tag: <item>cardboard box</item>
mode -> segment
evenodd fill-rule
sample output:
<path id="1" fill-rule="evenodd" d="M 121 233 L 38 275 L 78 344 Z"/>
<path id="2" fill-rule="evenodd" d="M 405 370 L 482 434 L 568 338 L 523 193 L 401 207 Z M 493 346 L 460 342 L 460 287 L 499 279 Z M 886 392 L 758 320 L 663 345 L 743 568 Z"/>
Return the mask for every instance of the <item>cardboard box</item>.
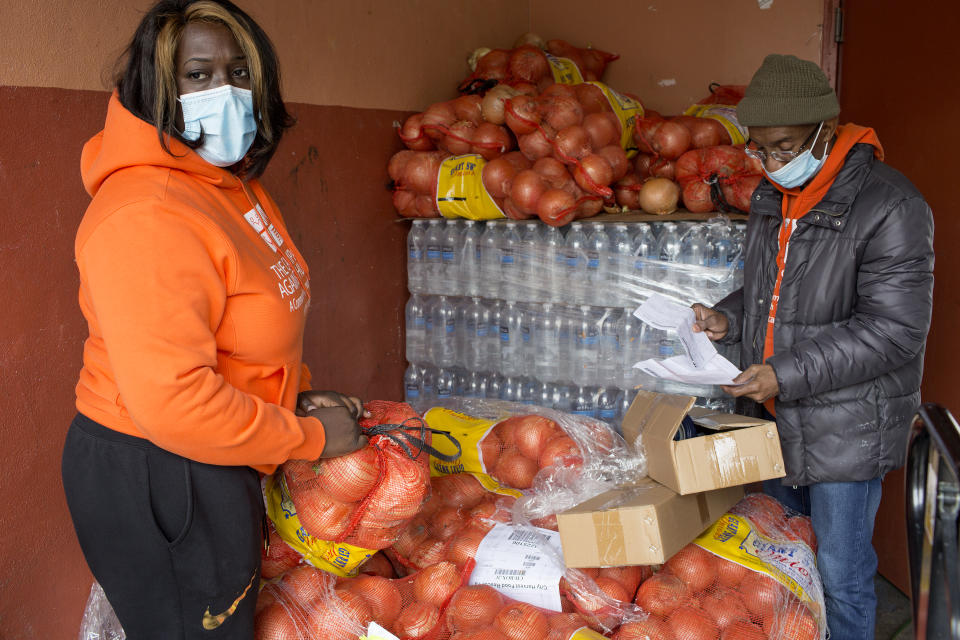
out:
<path id="1" fill-rule="evenodd" d="M 693 407 L 694 397 L 640 391 L 625 416 L 622 424 L 624 437 L 630 445 L 642 442 L 647 457 L 649 477 L 684 495 L 785 476 L 785 470 L 776 424 L 771 421 Z M 687 413 L 700 425 L 717 433 L 677 441 L 672 440 Z"/>
<path id="2" fill-rule="evenodd" d="M 566 565 L 572 568 L 661 564 L 709 527 L 743 497 L 744 489 L 738 486 L 692 495 L 683 496 L 646 477 L 637 484 L 608 491 L 558 515 L 557 520 Z"/>

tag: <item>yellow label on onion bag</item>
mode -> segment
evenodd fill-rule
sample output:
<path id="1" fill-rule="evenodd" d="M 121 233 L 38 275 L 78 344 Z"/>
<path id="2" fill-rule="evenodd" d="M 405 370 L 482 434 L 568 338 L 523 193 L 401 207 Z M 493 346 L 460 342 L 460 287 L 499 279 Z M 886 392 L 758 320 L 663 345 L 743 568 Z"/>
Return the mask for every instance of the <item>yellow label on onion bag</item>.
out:
<path id="1" fill-rule="evenodd" d="M 582 83 L 584 82 L 582 74 L 577 66 L 571 59 L 554 56 L 551 54 L 547 53 L 545 54 L 550 65 L 551 71 L 555 82 L 561 84 L 573 85 Z"/>
<path id="2" fill-rule="evenodd" d="M 786 587 L 806 604 L 818 621 L 822 620 L 823 589 L 813 552 L 807 545 L 789 541 L 774 540 L 760 533 L 747 518 L 727 513 L 695 539 L 694 543 L 722 558 L 766 575 Z"/>
<path id="3" fill-rule="evenodd" d="M 490 476 L 483 462 L 479 443 L 499 421 L 476 418 L 444 408 L 437 407 L 425 412 L 424 418 L 430 428 L 450 433 L 460 444 L 459 453 L 455 444 L 445 437 L 434 437 L 431 444 L 438 452 L 456 458 L 449 462 L 430 456 L 431 476 L 435 477 L 460 473 L 470 473 L 489 491 L 504 495 L 519 497 L 523 494 L 518 490 L 500 484 L 497 480 Z"/>
<path id="4" fill-rule="evenodd" d="M 683 115 L 698 117 L 709 118 L 716 120 L 722 124 L 727 131 L 734 145 L 746 143 L 748 137 L 746 128 L 741 125 L 738 120 L 736 114 L 737 107 L 729 105 L 705 105 L 695 104 L 685 110 Z"/>
<path id="5" fill-rule="evenodd" d="M 492 220 L 506 217 L 485 188 L 482 181 L 482 172 L 486 162 L 482 156 L 474 154 L 467 154 L 446 159 L 441 165 L 438 177 L 437 206 L 442 215 L 447 218 L 466 218 L 474 220 Z"/>
<path id="6" fill-rule="evenodd" d="M 602 635 L 593 630 L 588 627 L 582 627 L 572 633 L 567 640 L 605 640 L 605 636 Z"/>
<path id="7" fill-rule="evenodd" d="M 639 101 L 616 91 L 602 82 L 592 81 L 588 83 L 599 88 L 607 99 L 613 112 L 621 123 L 621 146 L 626 152 L 628 157 L 634 156 L 638 151 L 633 136 L 636 120 L 644 117 L 644 108 Z"/>
<path id="8" fill-rule="evenodd" d="M 312 536 L 303 528 L 297 516 L 296 509 L 282 473 L 278 472 L 267 477 L 264 489 L 267 513 L 281 539 L 302 555 L 305 561 L 315 567 L 342 577 L 352 577 L 358 575 L 358 567 L 378 551 L 342 543 L 338 543 L 319 539 Z"/>

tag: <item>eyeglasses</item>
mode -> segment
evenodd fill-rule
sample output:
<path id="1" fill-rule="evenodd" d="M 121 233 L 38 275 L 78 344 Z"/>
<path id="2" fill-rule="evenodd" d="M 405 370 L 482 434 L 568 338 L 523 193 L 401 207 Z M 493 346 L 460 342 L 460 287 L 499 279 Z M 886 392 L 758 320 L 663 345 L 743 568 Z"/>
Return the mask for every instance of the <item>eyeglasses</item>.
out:
<path id="1" fill-rule="evenodd" d="M 812 146 L 815 142 L 818 135 L 822 128 L 823 122 L 818 127 L 814 129 L 804 142 L 800 146 L 796 151 L 789 151 L 777 150 L 769 152 L 765 152 L 748 146 L 744 148 L 745 155 L 765 163 L 768 156 L 779 163 L 787 163 L 793 160 L 807 149 L 808 144 Z"/>

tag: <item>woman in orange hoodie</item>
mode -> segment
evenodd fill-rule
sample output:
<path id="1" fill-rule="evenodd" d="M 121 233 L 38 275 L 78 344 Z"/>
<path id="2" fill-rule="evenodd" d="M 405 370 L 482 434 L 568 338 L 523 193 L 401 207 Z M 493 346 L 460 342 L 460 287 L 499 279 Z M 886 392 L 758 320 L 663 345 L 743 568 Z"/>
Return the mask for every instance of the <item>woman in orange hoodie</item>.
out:
<path id="1" fill-rule="evenodd" d="M 101 584 L 129 638 L 251 638 L 265 520 L 258 472 L 269 473 L 288 459 L 313 459 L 347 454 L 366 443 L 357 424 L 361 402 L 334 392 L 312 392 L 301 359 L 305 319 L 310 300 L 309 272 L 273 202 L 258 181 L 291 121 L 280 96 L 277 58 L 268 37 L 244 12 L 226 0 L 163 0 L 144 16 L 127 50 L 126 63 L 109 103 L 105 127 L 82 150 L 82 178 L 92 200 L 78 229 L 75 251 L 80 278 L 80 305 L 89 327 L 77 391 L 77 414 L 67 435 L 62 464 L 65 492 L 80 544 L 93 574 Z"/>

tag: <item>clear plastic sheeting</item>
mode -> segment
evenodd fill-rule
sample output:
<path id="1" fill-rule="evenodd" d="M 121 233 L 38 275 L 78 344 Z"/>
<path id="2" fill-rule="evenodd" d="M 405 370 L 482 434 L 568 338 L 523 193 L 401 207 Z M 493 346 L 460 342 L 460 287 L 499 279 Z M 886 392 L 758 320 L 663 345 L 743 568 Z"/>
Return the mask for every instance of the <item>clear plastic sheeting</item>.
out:
<path id="1" fill-rule="evenodd" d="M 435 219 L 414 221 L 408 237 L 408 286 L 412 293 L 405 310 L 407 370 L 405 375 L 406 401 L 420 410 L 453 396 L 508 400 L 601 419 L 618 426 L 637 389 L 698 396 L 698 405 L 721 411 L 732 411 L 733 402 L 718 386 L 685 384 L 656 379 L 632 367 L 647 358 L 667 358 L 682 352 L 676 331 L 654 329 L 637 320 L 631 312 L 654 292 L 686 305 L 694 302 L 715 303 L 741 285 L 744 224 L 719 216 L 706 222 L 574 223 L 563 230 L 534 222 L 486 222 Z M 720 346 L 720 353 L 737 365 L 736 351 Z"/>
<path id="2" fill-rule="evenodd" d="M 603 307 L 635 308 L 654 292 L 685 304 L 717 302 L 742 284 L 742 250 L 746 223 L 718 216 L 706 222 L 677 221 L 628 223 L 618 222 L 576 221 L 561 230 L 535 221 L 511 221 L 415 220 L 408 235 L 408 287 L 412 293 L 532 302 Z"/>
<path id="3" fill-rule="evenodd" d="M 78 640 L 125 640 L 126 636 L 118 620 L 99 583 L 94 581 L 92 585 L 82 620 Z"/>

